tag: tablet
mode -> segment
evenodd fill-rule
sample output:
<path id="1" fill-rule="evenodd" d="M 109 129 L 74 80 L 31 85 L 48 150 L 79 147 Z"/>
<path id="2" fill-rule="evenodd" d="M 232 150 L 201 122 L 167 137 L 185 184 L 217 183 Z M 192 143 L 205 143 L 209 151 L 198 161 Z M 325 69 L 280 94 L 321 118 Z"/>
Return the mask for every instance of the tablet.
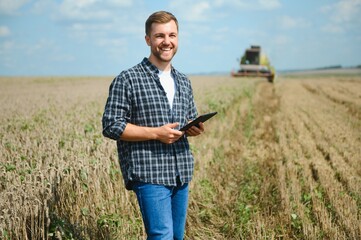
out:
<path id="1" fill-rule="evenodd" d="M 181 128 L 180 131 L 185 131 L 189 129 L 190 127 L 194 126 L 199 127 L 199 125 L 197 125 L 201 122 L 203 123 L 218 113 L 216 112 L 213 112 L 209 113 L 201 115 L 191 122 Z"/>

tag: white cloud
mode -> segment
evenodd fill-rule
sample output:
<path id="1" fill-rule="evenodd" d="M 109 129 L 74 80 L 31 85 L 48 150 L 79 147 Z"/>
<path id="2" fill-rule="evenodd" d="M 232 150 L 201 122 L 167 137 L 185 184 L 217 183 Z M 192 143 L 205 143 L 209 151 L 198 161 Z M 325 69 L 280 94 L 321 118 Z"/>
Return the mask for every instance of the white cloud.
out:
<path id="1" fill-rule="evenodd" d="M 250 4 L 246 2 L 248 1 L 243 0 L 218 0 L 214 1 L 214 6 L 216 7 L 229 6 L 244 9 L 249 8 Z"/>
<path id="2" fill-rule="evenodd" d="M 99 46 L 107 55 L 109 57 L 116 60 L 119 59 L 119 56 L 126 55 L 131 51 L 127 40 L 126 38 L 100 38 L 96 40 L 95 44 Z"/>
<path id="3" fill-rule="evenodd" d="M 0 43 L 0 55 L 4 54 L 6 52 L 12 50 L 15 45 L 13 41 L 7 41 Z"/>
<path id="4" fill-rule="evenodd" d="M 344 29 L 339 25 L 332 24 L 328 24 L 322 27 L 322 29 L 323 31 L 331 33 L 340 33 L 344 32 Z"/>
<path id="5" fill-rule="evenodd" d="M 13 53 L 16 48 L 18 48 L 14 41 L 6 41 L 4 42 L 0 42 L 0 68 L 6 69 L 10 69 L 14 71 L 16 71 L 16 58 L 14 54 Z"/>
<path id="6" fill-rule="evenodd" d="M 43 0 L 36 0 L 38 1 L 34 2 L 32 7 L 31 12 L 37 14 L 49 13 L 53 13 L 56 12 L 59 7 L 55 1 Z"/>
<path id="7" fill-rule="evenodd" d="M 74 62 L 76 58 L 75 57 L 74 55 L 70 54 L 63 53 L 59 53 L 57 54 L 51 54 L 49 57 L 50 60 L 54 62 Z"/>
<path id="8" fill-rule="evenodd" d="M 98 39 L 103 38 L 111 33 L 114 34 L 132 34 L 134 31 L 134 25 L 138 25 L 138 21 L 139 15 L 132 14 L 131 11 L 137 11 L 138 14 L 142 11 L 135 8 L 131 8 L 132 4 L 133 4 L 131 0 L 64 0 L 56 8 L 52 7 L 56 12 L 53 15 L 53 19 L 64 22 L 69 32 L 70 37 L 77 39 L 77 41 L 90 41 L 94 42 Z M 139 28 L 136 28 L 136 32 L 138 33 Z M 39 9 L 43 8 L 40 4 Z"/>
<path id="9" fill-rule="evenodd" d="M 132 4 L 131 0 L 75 0 L 77 1 L 71 0 L 64 0 L 59 7 L 60 18 L 63 18 L 73 20 L 81 20 L 83 21 L 90 20 L 111 19 L 112 17 L 117 15 L 117 10 L 121 10 L 121 8 L 131 6 Z"/>
<path id="10" fill-rule="evenodd" d="M 324 13 L 329 14 L 329 23 L 325 25 L 322 29 L 327 32 L 336 33 L 340 33 L 344 32 L 349 28 L 355 27 L 359 29 L 361 22 L 361 17 L 360 19 L 361 11 L 361 0 L 339 0 L 338 2 L 322 7 L 321 11 Z"/>
<path id="11" fill-rule="evenodd" d="M 205 1 L 195 2 L 192 0 L 188 0 L 186 1 L 174 1 L 170 3 L 170 8 L 173 9 L 178 12 L 177 17 L 183 19 L 187 21 L 194 22 L 207 21 L 209 15 L 207 14 L 211 7 L 209 3 L 210 2 Z M 187 6 L 186 8 L 183 6 Z"/>
<path id="12" fill-rule="evenodd" d="M 194 3 L 194 7 L 192 7 L 188 13 L 188 19 L 193 20 L 201 20 L 207 18 L 206 15 L 207 10 L 211 7 L 210 6 L 209 3 L 205 2 L 199 2 L 195 4 Z"/>
<path id="13" fill-rule="evenodd" d="M 40 39 L 38 42 L 32 45 L 27 46 L 27 48 L 25 52 L 29 55 L 34 55 L 45 50 L 45 52 L 49 52 L 49 50 L 57 48 L 56 44 L 52 41 L 47 39 Z"/>
<path id="14" fill-rule="evenodd" d="M 285 15 L 286 16 L 281 16 L 279 19 L 279 26 L 284 29 L 292 29 L 299 28 L 308 27 L 312 24 L 306 20 L 302 18 L 297 18 Z"/>
<path id="15" fill-rule="evenodd" d="M 67 19 L 80 20 L 86 20 L 97 19 L 106 18 L 110 16 L 111 15 L 110 11 L 105 9 L 99 8 L 94 7 L 96 1 L 94 0 L 80 0 L 75 1 L 69 0 L 65 0 L 60 6 L 60 17 Z"/>
<path id="16" fill-rule="evenodd" d="M 204 53 L 208 55 L 210 54 L 219 52 L 221 49 L 221 47 L 217 44 L 207 44 L 209 45 L 204 45 L 200 47 L 200 52 Z"/>
<path id="17" fill-rule="evenodd" d="M 291 42 L 291 38 L 289 36 L 283 35 L 278 35 L 274 37 L 273 40 L 272 40 L 275 45 L 283 46 L 286 45 Z"/>
<path id="18" fill-rule="evenodd" d="M 82 23 L 75 23 L 69 28 L 77 32 L 92 32 L 107 31 L 112 30 L 112 24 L 102 24 L 96 23 L 92 24 Z"/>
<path id="19" fill-rule="evenodd" d="M 216 1 L 211 1 L 215 7 L 229 6 L 230 7 L 239 9 L 250 10 L 272 10 L 278 8 L 282 6 L 279 0 L 259 0 L 255 1 L 241 0 L 214 0 Z"/>
<path id="20" fill-rule="evenodd" d="M 115 39 L 101 38 L 96 41 L 97 45 L 101 46 L 102 47 L 125 47 L 127 45 L 127 41 L 124 39 L 120 39 L 120 38 Z"/>
<path id="21" fill-rule="evenodd" d="M 108 0 L 106 1 L 110 4 L 108 5 L 111 5 L 119 7 L 127 7 L 132 5 L 132 0 Z"/>
<path id="22" fill-rule="evenodd" d="M 93 4 L 97 2 L 97 0 L 79 0 L 75 1 L 71 0 L 65 0 L 64 3 L 72 5 L 77 8 L 85 8 L 93 5 L 95 5 Z"/>
<path id="23" fill-rule="evenodd" d="M 5 37 L 10 35 L 11 33 L 8 27 L 6 26 L 0 26 L 0 37 Z"/>
<path id="24" fill-rule="evenodd" d="M 96 40 L 105 36 L 105 35 L 109 35 L 110 32 L 114 32 L 113 30 L 117 28 L 112 24 L 110 23 L 93 23 L 81 22 L 77 22 L 72 24 L 69 28 L 70 32 L 70 37 L 77 40 L 81 42 L 85 41 L 89 41 L 91 38 L 91 41 Z"/>
<path id="25" fill-rule="evenodd" d="M 279 0 L 258 0 L 253 2 L 246 0 L 213 0 L 215 1 L 207 0 L 198 1 L 188 0 L 184 0 L 182 1 L 172 0 L 169 5 L 172 10 L 176 13 L 179 18 L 191 22 L 206 22 L 210 20 L 210 16 L 219 18 L 223 15 L 227 15 L 227 11 L 222 8 L 228 8 L 236 10 L 272 10 L 281 7 L 281 4 Z"/>
<path id="26" fill-rule="evenodd" d="M 29 0 L 1 0 L 0 3 L 0 13 L 7 14 L 11 15 L 16 13 L 18 9 L 19 9 L 26 4 Z"/>
<path id="27" fill-rule="evenodd" d="M 279 0 L 259 0 L 258 2 L 261 8 L 269 10 L 271 10 L 281 7 L 281 4 Z"/>
<path id="28" fill-rule="evenodd" d="M 334 17 L 334 20 L 339 23 L 347 22 L 351 21 L 355 18 L 359 18 L 361 4 L 361 0 L 341 0 L 341 1 L 337 3 L 334 5 L 334 9 L 336 13 Z"/>

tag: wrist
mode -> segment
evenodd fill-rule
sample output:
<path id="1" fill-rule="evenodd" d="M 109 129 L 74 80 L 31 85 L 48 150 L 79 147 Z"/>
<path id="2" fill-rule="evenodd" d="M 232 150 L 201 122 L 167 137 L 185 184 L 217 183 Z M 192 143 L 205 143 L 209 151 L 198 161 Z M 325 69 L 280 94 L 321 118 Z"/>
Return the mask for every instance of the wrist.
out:
<path id="1" fill-rule="evenodd" d="M 159 136 L 158 131 L 159 128 L 155 127 L 148 127 L 146 130 L 150 140 L 159 140 Z"/>

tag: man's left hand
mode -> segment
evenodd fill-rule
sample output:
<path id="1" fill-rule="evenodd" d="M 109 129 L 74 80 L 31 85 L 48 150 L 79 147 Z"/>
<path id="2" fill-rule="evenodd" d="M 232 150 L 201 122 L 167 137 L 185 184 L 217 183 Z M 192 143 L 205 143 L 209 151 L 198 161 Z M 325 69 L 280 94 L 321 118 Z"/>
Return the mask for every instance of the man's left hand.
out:
<path id="1" fill-rule="evenodd" d="M 187 136 L 197 136 L 204 132 L 204 125 L 201 121 L 198 125 L 199 125 L 199 127 L 193 126 L 186 131 Z"/>

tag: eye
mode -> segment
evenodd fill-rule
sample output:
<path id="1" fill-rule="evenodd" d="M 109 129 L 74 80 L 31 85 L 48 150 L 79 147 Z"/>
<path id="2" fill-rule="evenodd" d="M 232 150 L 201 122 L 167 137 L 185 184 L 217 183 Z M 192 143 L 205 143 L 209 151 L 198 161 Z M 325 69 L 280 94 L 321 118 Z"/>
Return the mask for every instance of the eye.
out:
<path id="1" fill-rule="evenodd" d="M 159 39 L 164 37 L 164 35 L 162 34 L 158 34 L 154 36 L 156 37 L 155 38 Z"/>

